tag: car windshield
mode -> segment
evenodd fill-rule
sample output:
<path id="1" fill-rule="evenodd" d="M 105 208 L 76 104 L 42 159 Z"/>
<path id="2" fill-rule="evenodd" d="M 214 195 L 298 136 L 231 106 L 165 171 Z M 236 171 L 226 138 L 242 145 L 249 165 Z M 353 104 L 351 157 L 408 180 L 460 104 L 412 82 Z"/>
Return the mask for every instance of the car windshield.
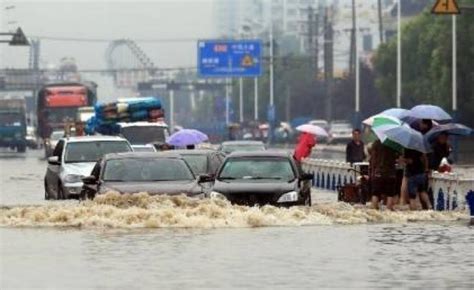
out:
<path id="1" fill-rule="evenodd" d="M 94 141 L 90 142 L 73 142 L 68 144 L 66 148 L 65 157 L 65 163 L 90 162 L 96 162 L 106 154 L 111 153 L 129 152 L 131 149 L 128 143 L 124 141 Z"/>
<path id="2" fill-rule="evenodd" d="M 230 144 L 228 145 L 223 145 L 223 151 L 229 153 L 237 151 L 253 152 L 254 151 L 261 151 L 265 150 L 265 146 L 262 144 Z"/>
<path id="3" fill-rule="evenodd" d="M 333 124 L 331 127 L 332 130 L 351 130 L 351 125 L 349 124 Z"/>
<path id="4" fill-rule="evenodd" d="M 230 158 L 224 165 L 218 177 L 219 180 L 234 179 L 273 179 L 277 180 L 290 181 L 295 179 L 295 173 L 289 160 L 285 158 Z"/>
<path id="5" fill-rule="evenodd" d="M 104 169 L 103 180 L 111 182 L 140 182 L 163 181 L 186 181 L 194 180 L 194 175 L 184 161 L 180 159 L 152 158 L 145 159 L 143 158 L 134 159 L 130 158 L 128 159 L 115 159 L 107 161 Z"/>
<path id="6" fill-rule="evenodd" d="M 155 143 L 161 143 L 165 142 L 167 135 L 167 128 L 158 126 L 133 126 L 129 127 L 125 127 L 121 129 L 122 135 L 133 145 L 139 145 Z"/>
<path id="7" fill-rule="evenodd" d="M 198 175 L 207 173 L 208 164 L 208 160 L 206 155 L 198 155 L 194 154 L 192 155 L 182 155 L 185 160 L 189 165 L 194 173 Z"/>

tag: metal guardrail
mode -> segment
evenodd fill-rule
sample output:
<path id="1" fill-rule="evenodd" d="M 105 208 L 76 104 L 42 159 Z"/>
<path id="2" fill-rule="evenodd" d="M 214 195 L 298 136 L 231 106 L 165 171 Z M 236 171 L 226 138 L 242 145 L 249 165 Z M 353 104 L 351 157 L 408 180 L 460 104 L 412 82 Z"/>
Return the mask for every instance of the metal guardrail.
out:
<path id="1" fill-rule="evenodd" d="M 434 209 L 438 211 L 443 211 L 459 209 L 462 210 L 467 208 L 467 203 L 466 198 L 469 193 L 474 191 L 474 178 L 466 177 L 460 174 L 452 173 L 447 174 L 434 172 L 429 182 L 429 190 L 433 192 Z M 309 158 L 303 161 L 303 169 L 307 172 L 314 174 L 313 187 L 336 192 L 339 185 L 344 185 L 348 183 L 352 183 L 356 181 L 356 173 L 350 169 L 355 169 L 349 163 L 331 160 Z"/>

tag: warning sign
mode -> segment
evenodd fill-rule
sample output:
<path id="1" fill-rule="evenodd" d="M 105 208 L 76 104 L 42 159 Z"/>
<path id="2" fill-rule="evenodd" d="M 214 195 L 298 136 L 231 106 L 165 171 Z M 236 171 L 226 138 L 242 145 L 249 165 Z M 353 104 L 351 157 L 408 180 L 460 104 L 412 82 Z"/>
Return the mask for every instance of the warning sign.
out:
<path id="1" fill-rule="evenodd" d="M 241 66 L 244 67 L 250 67 L 254 65 L 254 63 L 253 58 L 249 55 L 245 55 L 242 60 Z"/>
<path id="2" fill-rule="evenodd" d="M 459 14 L 460 12 L 459 8 L 456 2 L 456 0 L 437 0 L 435 4 L 432 9 L 432 13 L 435 14 L 445 14 L 443 15 L 450 14 Z"/>

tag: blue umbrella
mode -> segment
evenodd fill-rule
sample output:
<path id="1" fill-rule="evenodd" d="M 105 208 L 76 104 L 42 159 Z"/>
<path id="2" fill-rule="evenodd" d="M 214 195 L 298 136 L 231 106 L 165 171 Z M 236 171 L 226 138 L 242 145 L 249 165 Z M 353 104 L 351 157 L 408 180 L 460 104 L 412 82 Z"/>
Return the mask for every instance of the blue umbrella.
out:
<path id="1" fill-rule="evenodd" d="M 385 110 L 378 114 L 381 115 L 389 116 L 397 118 L 401 120 L 405 118 L 410 116 L 411 114 L 410 110 L 399 108 L 391 108 Z"/>
<path id="2" fill-rule="evenodd" d="M 197 130 L 191 129 L 183 129 L 173 134 L 169 137 L 167 138 L 166 142 L 171 145 L 178 147 L 185 147 L 189 145 L 194 145 L 202 143 L 208 140 L 208 136 L 205 134 Z"/>
<path id="3" fill-rule="evenodd" d="M 431 105 L 420 105 L 413 107 L 410 111 L 410 116 L 419 119 L 429 119 L 439 121 L 451 121 L 452 117 L 441 108 L 437 106 Z"/>
<path id="4" fill-rule="evenodd" d="M 472 129 L 464 125 L 456 123 L 450 123 L 448 124 L 443 124 L 435 126 L 425 135 L 426 140 L 430 141 L 428 142 L 433 142 L 436 138 L 438 136 L 442 133 L 446 133 L 449 135 L 465 136 L 469 136 L 473 131 Z"/>
<path id="5" fill-rule="evenodd" d="M 431 151 L 431 149 L 427 141 L 426 141 L 421 133 L 413 129 L 407 124 L 403 124 L 403 125 L 390 129 L 384 132 L 387 139 L 405 148 L 415 150 L 423 153 L 427 153 Z"/>

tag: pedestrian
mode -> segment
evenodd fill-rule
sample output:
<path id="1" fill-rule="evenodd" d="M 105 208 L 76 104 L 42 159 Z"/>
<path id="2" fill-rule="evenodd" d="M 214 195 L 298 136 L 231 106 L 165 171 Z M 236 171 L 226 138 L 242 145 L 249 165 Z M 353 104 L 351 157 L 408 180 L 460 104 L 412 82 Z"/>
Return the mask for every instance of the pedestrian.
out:
<path id="1" fill-rule="evenodd" d="M 386 207 L 390 210 L 394 210 L 394 197 L 397 195 L 396 164 L 398 157 L 398 153 L 389 147 L 382 144 L 381 141 L 377 140 L 371 146 L 369 166 L 369 174 L 371 186 L 371 201 L 373 209 L 379 209 L 379 204 L 380 200 L 383 196 L 387 197 Z"/>
<path id="2" fill-rule="evenodd" d="M 422 134 L 424 135 L 430 131 L 432 129 L 433 125 L 433 121 L 429 119 L 422 119 L 417 122 L 415 122 L 410 126 L 414 129 L 418 131 Z M 402 179 L 401 187 L 400 192 L 401 192 L 400 197 L 400 201 L 401 205 L 405 205 L 405 204 L 409 203 L 408 184 L 408 179 L 405 172 Z"/>
<path id="3" fill-rule="evenodd" d="M 305 158 L 309 157 L 311 154 L 313 148 L 316 144 L 316 140 L 315 135 L 309 133 L 303 132 L 299 137 L 299 139 L 294 152 L 294 159 L 299 162 L 300 162 Z"/>
<path id="4" fill-rule="evenodd" d="M 360 129 L 354 129 L 352 132 L 352 140 L 347 144 L 346 149 L 346 162 L 353 163 L 359 162 L 363 162 L 366 159 L 365 148 L 363 141 L 361 139 L 361 133 Z"/>
<path id="5" fill-rule="evenodd" d="M 433 152 L 428 155 L 429 159 L 429 169 L 433 171 L 438 171 L 439 168 L 443 159 L 444 158 L 448 158 L 450 154 L 451 150 L 451 148 L 448 142 L 448 134 L 444 132 L 437 136 L 435 141 L 432 145 L 432 151 Z"/>
<path id="6" fill-rule="evenodd" d="M 407 188 L 409 201 L 411 210 L 414 210 L 418 208 L 417 200 L 420 199 L 425 205 L 427 209 L 432 209 L 432 205 L 429 198 L 427 191 L 429 168 L 428 160 L 426 154 L 413 150 L 409 149 L 405 149 L 403 161 L 405 164 L 405 176 L 407 179 Z"/>

